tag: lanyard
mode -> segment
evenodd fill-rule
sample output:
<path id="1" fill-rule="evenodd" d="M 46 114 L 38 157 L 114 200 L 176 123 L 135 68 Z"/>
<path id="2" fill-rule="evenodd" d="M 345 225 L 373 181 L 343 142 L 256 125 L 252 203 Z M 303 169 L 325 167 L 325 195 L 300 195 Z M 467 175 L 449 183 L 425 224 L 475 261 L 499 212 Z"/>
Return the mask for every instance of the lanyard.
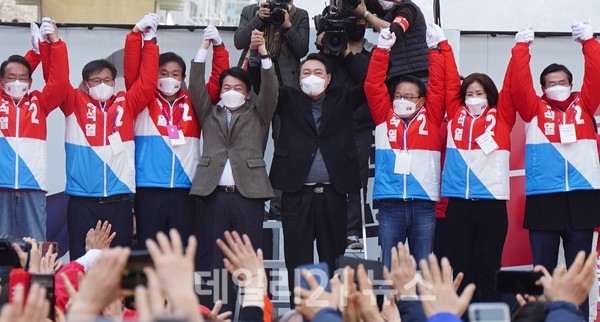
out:
<path id="1" fill-rule="evenodd" d="M 170 114 L 167 110 L 163 105 L 162 102 L 160 103 L 161 111 L 163 115 L 167 121 L 169 125 L 174 125 L 173 122 L 173 114 L 175 114 L 175 107 L 178 107 L 179 111 L 179 115 L 178 119 L 177 124 L 178 129 L 181 129 L 181 125 L 180 127 L 183 112 L 182 111 L 181 102 L 176 104 L 174 103 L 176 103 L 178 99 L 177 99 L 173 102 L 172 106 L 171 104 L 167 102 L 169 106 L 170 109 L 172 109 L 172 111 Z"/>

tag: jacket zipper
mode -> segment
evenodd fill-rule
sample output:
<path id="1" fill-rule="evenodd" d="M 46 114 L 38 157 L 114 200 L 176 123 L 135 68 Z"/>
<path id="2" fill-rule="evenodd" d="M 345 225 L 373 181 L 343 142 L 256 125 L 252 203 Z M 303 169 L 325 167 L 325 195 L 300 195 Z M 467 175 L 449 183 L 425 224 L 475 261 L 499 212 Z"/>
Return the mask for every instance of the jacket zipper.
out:
<path id="1" fill-rule="evenodd" d="M 565 172 L 565 178 L 566 190 L 567 192 L 570 191 L 569 179 L 568 172 L 568 161 L 566 157 L 564 158 Z M 563 124 L 567 125 L 566 124 L 566 111 L 562 113 L 563 117 Z"/>
<path id="2" fill-rule="evenodd" d="M 16 109 L 16 125 L 15 146 L 15 166 L 15 189 L 19 189 L 19 141 L 20 119 L 20 114 L 19 105 L 20 101 L 15 105 Z"/>
<path id="3" fill-rule="evenodd" d="M 106 152 L 107 144 L 106 146 L 107 134 L 106 130 L 107 128 L 107 123 L 106 125 L 107 118 L 107 114 L 104 108 L 102 108 L 103 118 L 104 122 L 103 131 L 103 143 L 104 147 L 103 151 L 106 156 Z M 103 187 L 104 197 L 107 197 L 107 184 L 106 180 L 107 170 L 107 165 L 105 160 L 103 160 Z"/>
<path id="4" fill-rule="evenodd" d="M 469 177 L 470 170 L 470 166 L 468 162 L 465 163 L 467 163 L 466 182 L 466 186 L 465 199 L 469 199 L 470 185 L 470 175 Z M 471 121 L 470 126 L 468 142 L 468 151 L 471 151 L 472 147 L 472 141 L 473 127 L 476 119 L 474 117 Z M 470 158 L 469 154 L 466 156 Z"/>

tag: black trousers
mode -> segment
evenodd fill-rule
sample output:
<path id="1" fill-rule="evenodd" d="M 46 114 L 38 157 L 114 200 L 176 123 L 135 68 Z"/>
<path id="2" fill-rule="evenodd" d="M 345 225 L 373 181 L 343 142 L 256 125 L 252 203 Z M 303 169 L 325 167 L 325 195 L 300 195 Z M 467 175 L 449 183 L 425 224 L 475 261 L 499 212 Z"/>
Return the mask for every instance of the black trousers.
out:
<path id="1" fill-rule="evenodd" d="M 315 238 L 320 262 L 327 262 L 331 276 L 336 268 L 336 259 L 345 253 L 346 235 L 347 198 L 345 194 L 340 194 L 328 186 L 322 193 L 315 192 L 314 188 L 306 188 L 297 192 L 291 193 L 284 192 L 282 196 L 282 224 L 284 236 L 284 243 L 285 261 L 288 274 L 288 281 L 291 291 L 294 286 L 294 269 L 301 265 L 314 263 L 314 242 Z M 290 301 L 293 303 L 293 296 Z"/>
<path id="2" fill-rule="evenodd" d="M 447 225 L 446 218 L 436 218 L 436 224 L 433 251 L 435 255 L 439 258 L 445 257 L 450 258 L 451 250 Z"/>
<path id="3" fill-rule="evenodd" d="M 241 235 L 246 234 L 250 239 L 255 249 L 262 247 L 262 231 L 264 212 L 264 199 L 247 199 L 237 192 L 224 192 L 216 191 L 207 197 L 202 198 L 204 203 L 204 209 L 202 217 L 203 225 L 203 231 L 208 241 L 208 246 L 212 272 L 212 279 L 214 284 L 213 291 L 214 300 L 220 299 L 224 302 L 222 312 L 229 311 L 234 312 L 237 295 L 237 289 L 232 280 L 232 276 L 225 271 L 223 261 L 224 255 L 215 243 L 217 238 L 224 240 L 224 231 L 236 231 Z M 214 273 L 216 269 L 219 273 Z"/>
<path id="4" fill-rule="evenodd" d="M 156 234 L 160 231 L 168 234 L 169 229 L 174 228 L 180 233 L 184 245 L 187 245 L 188 237 L 192 234 L 196 211 L 195 200 L 189 194 L 190 189 L 184 188 L 143 188 L 141 187 L 136 189 L 135 201 L 136 233 L 137 231 L 138 248 L 142 249 L 146 248 L 145 243 L 146 239 L 156 239 Z"/>
<path id="5" fill-rule="evenodd" d="M 369 174 L 369 158 L 371 154 L 372 146 L 374 139 L 373 130 L 369 128 L 354 133 L 357 150 L 357 154 L 359 163 L 359 169 L 364 196 L 366 197 Z M 361 199 L 360 191 L 356 191 L 348 194 L 347 225 L 347 236 L 360 236 L 362 228 Z"/>
<path id="6" fill-rule="evenodd" d="M 74 260 L 85 254 L 85 239 L 89 229 L 96 227 L 98 220 L 104 221 L 107 220 L 112 226 L 112 231 L 117 233 L 110 247 L 118 246 L 131 247 L 133 236 L 133 195 L 117 195 L 104 198 L 71 196 L 68 203 L 67 210 L 67 225 L 69 237 L 69 245 L 70 259 Z"/>
<path id="7" fill-rule="evenodd" d="M 468 200 L 450 197 L 446 213 L 446 227 L 451 244 L 450 261 L 455 275 L 462 271 L 466 275 L 461 285 L 460 292 L 470 283 L 476 283 L 476 292 L 473 300 L 487 302 L 498 301 L 502 298 L 495 292 L 495 272 L 501 268 L 502 252 L 507 232 L 508 224 L 506 201 L 481 199 L 477 200 Z"/>

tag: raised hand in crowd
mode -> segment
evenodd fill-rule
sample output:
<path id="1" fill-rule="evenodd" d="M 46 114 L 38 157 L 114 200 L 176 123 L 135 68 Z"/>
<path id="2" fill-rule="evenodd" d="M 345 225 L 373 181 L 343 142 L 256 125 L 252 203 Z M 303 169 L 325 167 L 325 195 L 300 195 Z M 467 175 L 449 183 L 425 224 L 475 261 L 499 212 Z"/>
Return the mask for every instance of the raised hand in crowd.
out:
<path id="1" fill-rule="evenodd" d="M 543 294 L 541 295 L 536 296 L 528 294 L 517 294 L 516 296 L 516 300 L 518 304 L 522 307 L 526 305 L 527 303 L 540 301 L 545 302 L 546 298 Z M 551 276 L 544 266 L 540 265 L 536 265 L 533 270 L 535 272 L 541 272 L 543 276 L 547 276 L 551 279 Z M 537 280 L 536 285 L 541 285 L 541 281 Z"/>
<path id="2" fill-rule="evenodd" d="M 86 244 L 85 248 L 86 252 L 92 249 L 105 249 L 109 248 L 111 243 L 116 235 L 116 231 L 111 234 L 112 226 L 107 220 L 103 222 L 99 220 L 95 228 L 90 229 L 86 235 L 86 239 L 85 240 Z"/>
<path id="3" fill-rule="evenodd" d="M 547 301 L 552 302 L 557 302 L 559 301 L 571 303 L 577 306 L 581 305 L 587 298 L 596 276 L 596 260 L 597 256 L 596 252 L 592 252 L 586 257 L 584 251 L 580 251 L 571 265 L 568 270 L 564 264 L 554 269 L 552 276 L 544 269 L 544 275 L 539 281 L 544 288 L 543 294 Z"/>
<path id="4" fill-rule="evenodd" d="M 40 261 L 39 274 L 54 274 L 59 271 L 63 264 L 59 261 L 57 261 L 58 253 L 53 251 L 54 245 L 51 243 L 45 255 L 41 257 Z"/>
<path id="5" fill-rule="evenodd" d="M 349 295 L 348 302 L 355 302 L 358 308 L 361 317 L 363 321 L 383 322 L 384 320 L 378 309 L 376 300 L 371 281 L 368 278 L 366 270 L 361 263 L 356 270 L 356 274 L 359 286 L 359 290 L 354 291 L 354 293 Z"/>
<path id="6" fill-rule="evenodd" d="M 396 40 L 396 36 L 395 33 L 390 32 L 389 28 L 384 28 L 380 30 L 378 41 L 377 48 L 388 50 L 392 50 L 391 49 L 394 45 Z"/>
<path id="7" fill-rule="evenodd" d="M 0 322 L 45 322 L 50 310 L 50 304 L 46 299 L 46 289 L 34 283 L 28 290 L 27 298 L 25 301 L 25 292 L 23 284 L 17 284 L 14 289 L 13 303 L 3 305 L 0 315 Z"/>
<path id="8" fill-rule="evenodd" d="M 396 303 L 394 299 L 395 298 L 391 296 L 388 298 L 384 298 L 384 300 L 381 311 L 381 316 L 385 322 L 401 322 L 401 317 L 400 312 Z"/>
<path id="9" fill-rule="evenodd" d="M 154 13 L 148 13 L 142 18 L 137 22 L 133 29 L 134 32 L 141 33 L 143 34 L 143 37 L 145 41 L 152 40 L 156 35 L 157 29 L 160 22 L 160 16 Z"/>
<path id="10" fill-rule="evenodd" d="M 146 240 L 146 246 L 151 256 L 154 263 L 154 269 L 148 268 L 145 269 L 146 274 L 152 275 L 154 270 L 163 295 L 171 306 L 172 312 L 176 315 L 181 315 L 185 317 L 190 321 L 204 321 L 198 309 L 198 300 L 193 288 L 194 284 L 194 258 L 197 246 L 197 239 L 193 236 L 188 237 L 187 247 L 185 250 L 179 233 L 174 228 L 169 231 L 170 240 L 164 233 L 160 232 L 157 234 L 156 241 L 150 239 Z"/>
<path id="11" fill-rule="evenodd" d="M 384 276 L 386 280 L 392 281 L 391 287 L 396 298 L 396 300 L 400 300 L 404 298 L 414 298 L 417 296 L 416 287 L 416 283 L 413 282 L 416 276 L 416 262 L 414 258 L 410 253 L 408 246 L 400 242 L 397 247 L 393 247 L 391 251 L 392 252 L 391 259 L 391 271 L 384 267 Z"/>
<path id="12" fill-rule="evenodd" d="M 343 310 L 342 305 L 342 284 L 338 275 L 336 275 L 329 280 L 330 292 L 326 291 L 323 286 L 319 284 L 313 275 L 307 270 L 302 270 L 301 273 L 303 278 L 305 279 L 309 289 L 304 289 L 297 285 L 294 289 L 294 296 L 295 310 L 308 320 L 313 320 L 314 318 L 321 310 L 329 308 L 335 310 Z"/>
<path id="13" fill-rule="evenodd" d="M 572 37 L 574 41 L 581 42 L 591 39 L 594 35 L 593 30 L 590 18 L 586 21 L 582 21 L 580 22 L 574 19 L 573 20 L 571 25 L 572 31 Z"/>
<path id="14" fill-rule="evenodd" d="M 27 252 L 23 251 L 17 243 L 13 243 L 12 247 L 17 254 L 21 265 L 21 267 L 25 268 L 29 273 L 40 273 L 40 263 L 42 255 L 37 242 L 35 239 L 28 237 L 24 237 L 23 240 L 26 243 L 30 245 L 30 250 Z"/>
<path id="15" fill-rule="evenodd" d="M 204 33 L 203 35 L 204 39 L 210 39 L 213 45 L 214 46 L 218 46 L 222 44 L 223 42 L 218 30 L 214 25 L 209 25 L 204 29 Z"/>
<path id="16" fill-rule="evenodd" d="M 457 293 L 453 279 L 452 272 L 452 268 L 447 258 L 442 258 L 441 263 L 441 269 L 435 254 L 430 254 L 427 261 L 423 259 L 419 262 L 424 283 L 418 283 L 418 287 L 421 298 L 423 309 L 428 318 L 437 314 L 444 313 L 449 313 L 459 317 L 465 313 L 472 298 L 475 290 L 475 285 L 471 284 L 467 285 L 460 297 Z"/>
<path id="17" fill-rule="evenodd" d="M 522 29 L 518 32 L 516 33 L 515 37 L 515 41 L 518 43 L 531 43 L 534 41 L 535 35 L 534 36 L 534 31 L 531 25 L 528 25 L 528 27 Z"/>

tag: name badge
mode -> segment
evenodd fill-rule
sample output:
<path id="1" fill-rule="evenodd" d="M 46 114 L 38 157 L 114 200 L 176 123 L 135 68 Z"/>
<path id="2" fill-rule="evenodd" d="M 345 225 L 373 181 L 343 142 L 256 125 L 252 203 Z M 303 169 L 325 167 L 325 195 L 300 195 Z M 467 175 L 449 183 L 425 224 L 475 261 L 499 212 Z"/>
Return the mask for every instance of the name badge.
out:
<path id="1" fill-rule="evenodd" d="M 396 152 L 395 155 L 396 155 L 394 171 L 395 174 L 401 174 L 406 175 L 410 174 L 411 161 L 411 157 L 409 153 L 408 152 L 403 150 L 404 151 Z"/>
<path id="2" fill-rule="evenodd" d="M 485 133 L 475 139 L 475 140 L 485 155 L 487 155 L 492 152 L 498 149 L 499 147 L 497 143 L 490 133 L 488 132 L 483 132 Z"/>
<path id="3" fill-rule="evenodd" d="M 174 146 L 178 146 L 186 144 L 185 143 L 185 138 L 182 130 L 178 130 L 177 134 L 177 138 L 174 138 L 170 137 L 171 144 Z"/>
<path id="4" fill-rule="evenodd" d="M 561 124 L 560 123 L 559 128 L 561 143 L 565 144 L 572 143 L 573 143 L 577 141 L 576 133 L 574 124 Z"/>
<path id="5" fill-rule="evenodd" d="M 118 131 L 108 136 L 108 140 L 110 144 L 112 151 L 115 156 L 121 153 L 125 150 L 125 147 L 123 143 L 119 132 Z"/>
<path id="6" fill-rule="evenodd" d="M 179 134 L 177 126 L 173 125 L 166 125 L 167 133 L 170 139 L 177 139 L 179 138 Z"/>

